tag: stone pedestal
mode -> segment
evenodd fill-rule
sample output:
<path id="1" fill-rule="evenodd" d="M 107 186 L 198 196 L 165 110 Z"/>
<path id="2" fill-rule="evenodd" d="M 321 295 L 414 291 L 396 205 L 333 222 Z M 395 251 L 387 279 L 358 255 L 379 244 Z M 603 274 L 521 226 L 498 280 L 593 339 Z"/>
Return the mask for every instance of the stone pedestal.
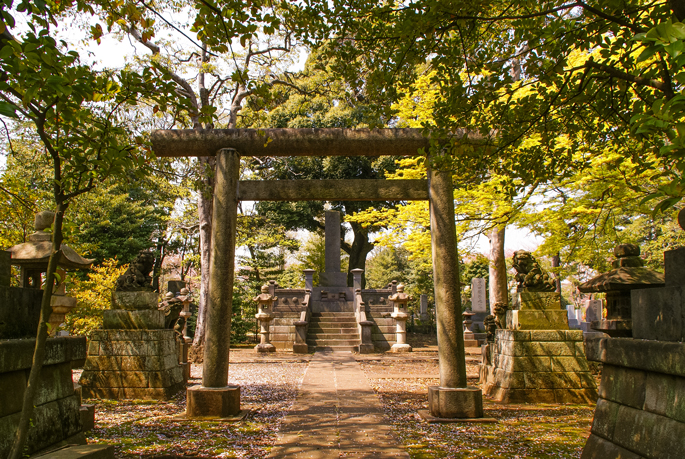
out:
<path id="1" fill-rule="evenodd" d="M 519 310 L 507 310 L 507 329 L 496 330 L 495 342 L 488 346 L 489 355 L 480 368 L 480 378 L 484 394 L 499 402 L 510 403 L 593 403 L 597 398 L 596 384 L 589 370 L 584 351 L 582 330 L 569 330 L 567 311 L 561 309 L 559 292 L 520 292 Z"/>
<path id="2" fill-rule="evenodd" d="M 457 388 L 445 388 L 437 386 L 428 386 L 428 396 L 429 410 L 431 415 L 438 418 L 483 418 L 482 395 L 481 390 L 475 387 Z"/>
<path id="3" fill-rule="evenodd" d="M 92 333 L 88 348 L 88 357 L 80 381 L 84 396 L 91 398 L 122 399 L 146 399 L 151 400 L 168 399 L 184 388 L 190 368 L 187 363 L 179 364 L 179 350 L 175 332 L 170 329 L 164 329 L 164 312 L 157 310 L 157 294 L 153 292 L 114 292 L 111 305 L 117 309 L 104 311 L 104 330 L 99 330 Z"/>
<path id="4" fill-rule="evenodd" d="M 240 386 L 229 386 L 218 388 L 210 388 L 197 385 L 187 389 L 187 402 L 186 415 L 190 418 L 200 418 L 204 417 L 213 418 L 224 418 L 238 415 L 240 412 Z"/>
<path id="5" fill-rule="evenodd" d="M 499 402 L 506 403 L 569 403 L 584 404 L 594 403 L 597 397 L 596 384 L 585 359 L 582 330 L 534 330 L 528 331 L 499 329 L 496 333 L 496 342 L 490 346 L 489 364 L 481 365 L 480 376 L 484 394 Z"/>

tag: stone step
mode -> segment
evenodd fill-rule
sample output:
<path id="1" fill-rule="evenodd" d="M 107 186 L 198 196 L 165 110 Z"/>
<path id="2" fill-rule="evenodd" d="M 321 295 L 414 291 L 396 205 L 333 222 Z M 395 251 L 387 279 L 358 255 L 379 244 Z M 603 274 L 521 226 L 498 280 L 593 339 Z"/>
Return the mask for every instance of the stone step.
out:
<path id="1" fill-rule="evenodd" d="M 352 312 L 316 312 L 311 314 L 313 318 L 322 317 L 348 317 L 354 318 L 356 313 Z"/>
<path id="2" fill-rule="evenodd" d="M 359 345 L 359 339 L 309 339 L 308 337 L 307 342 L 308 345 L 321 346 L 350 346 Z"/>
<path id="3" fill-rule="evenodd" d="M 323 346 L 309 345 L 309 352 L 319 351 L 338 352 L 358 352 L 358 346 Z"/>
<path id="4" fill-rule="evenodd" d="M 341 339 L 355 339 L 359 340 L 360 338 L 358 333 L 318 333 L 308 333 L 308 339 L 315 340 Z"/>
<path id="5" fill-rule="evenodd" d="M 310 325 L 309 329 L 309 333 L 358 333 L 358 329 L 356 326 L 344 327 L 326 327 L 314 326 Z"/>
<path id="6" fill-rule="evenodd" d="M 310 323 L 314 324 L 315 323 L 352 323 L 357 324 L 356 319 L 352 318 L 311 318 Z"/>

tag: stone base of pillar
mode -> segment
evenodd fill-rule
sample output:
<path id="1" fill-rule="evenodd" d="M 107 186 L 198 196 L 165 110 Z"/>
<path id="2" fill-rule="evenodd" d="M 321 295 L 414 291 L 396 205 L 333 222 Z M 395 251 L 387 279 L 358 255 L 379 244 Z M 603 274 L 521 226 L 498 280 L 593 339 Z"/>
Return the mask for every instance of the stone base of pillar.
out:
<path id="1" fill-rule="evenodd" d="M 359 353 L 362 354 L 369 354 L 374 353 L 375 349 L 373 344 L 360 344 L 359 347 Z"/>
<path id="2" fill-rule="evenodd" d="M 473 387 L 461 388 L 445 388 L 437 386 L 429 386 L 428 393 L 429 410 L 431 415 L 438 418 L 483 418 L 482 391 L 478 388 Z"/>
<path id="3" fill-rule="evenodd" d="M 410 352 L 413 350 L 412 349 L 411 345 L 407 344 L 402 344 L 396 343 L 391 347 L 390 352 L 401 353 L 406 352 Z"/>
<path id="4" fill-rule="evenodd" d="M 259 353 L 264 353 L 273 352 L 277 351 L 274 345 L 270 343 L 265 343 L 267 344 L 260 344 L 256 345 L 254 349 Z"/>
<path id="5" fill-rule="evenodd" d="M 306 354 L 309 352 L 309 348 L 308 344 L 304 343 L 296 343 L 294 344 L 293 345 L 293 353 L 298 354 Z"/>
<path id="6" fill-rule="evenodd" d="M 218 388 L 210 388 L 197 385 L 187 389 L 187 399 L 186 418 L 205 418 L 209 417 L 214 418 L 224 418 L 240 414 L 240 386 L 229 386 Z"/>

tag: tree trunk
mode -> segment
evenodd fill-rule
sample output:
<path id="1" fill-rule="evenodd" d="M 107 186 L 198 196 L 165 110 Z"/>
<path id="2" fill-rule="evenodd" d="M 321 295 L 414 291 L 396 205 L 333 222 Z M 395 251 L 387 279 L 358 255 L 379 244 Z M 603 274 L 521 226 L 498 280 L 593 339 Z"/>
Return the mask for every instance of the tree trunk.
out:
<path id="1" fill-rule="evenodd" d="M 495 227 L 489 232 L 490 250 L 489 281 L 490 309 L 492 315 L 494 313 L 494 306 L 499 303 L 506 305 L 509 303 L 505 253 L 504 249 L 505 235 L 505 227 L 499 228 Z"/>
<path id="2" fill-rule="evenodd" d="M 202 359 L 203 348 L 205 340 L 205 327 L 207 306 L 209 290 L 209 275 L 211 240 L 211 228 L 213 208 L 213 194 L 214 184 L 213 173 L 215 166 L 215 157 L 204 157 L 199 159 L 200 166 L 203 170 L 203 183 L 198 198 L 199 233 L 200 245 L 200 255 L 201 259 L 200 268 L 200 293 L 198 301 L 198 306 L 197 319 L 194 338 L 190 356 L 193 361 L 198 362 Z"/>
<path id="3" fill-rule="evenodd" d="M 348 286 L 353 287 L 353 275 L 351 271 L 354 269 L 361 269 L 365 270 L 366 259 L 369 252 L 374 249 L 374 244 L 369 242 L 369 238 L 368 229 L 363 228 L 361 224 L 354 222 L 350 222 L 354 236 L 353 244 L 343 248 L 349 254 L 348 281 Z M 362 275 L 361 282 L 362 288 L 365 288 L 365 271 Z"/>
<path id="4" fill-rule="evenodd" d="M 51 256 L 48 263 L 45 286 L 42 299 L 40 315 L 33 360 L 23 401 L 22 409 L 13 445 L 9 455 L 9 459 L 19 459 L 23 457 L 24 448 L 34 407 L 34 400 L 40 381 L 40 376 L 45 356 L 46 341 L 48 337 L 48 321 L 52 312 L 51 301 L 55 280 L 55 273 L 58 267 L 58 262 L 61 257 L 61 248 L 63 236 L 62 229 L 64 214 L 68 204 L 58 201 L 54 224 Z"/>

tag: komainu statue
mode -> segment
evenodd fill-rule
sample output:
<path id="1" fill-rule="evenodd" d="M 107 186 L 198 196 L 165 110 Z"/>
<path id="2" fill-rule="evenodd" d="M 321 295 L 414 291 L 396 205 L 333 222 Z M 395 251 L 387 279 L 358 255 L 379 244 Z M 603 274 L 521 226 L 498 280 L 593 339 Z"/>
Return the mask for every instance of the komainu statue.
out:
<path id="1" fill-rule="evenodd" d="M 514 251 L 513 262 L 513 266 L 517 272 L 515 278 L 518 283 L 518 291 L 545 292 L 552 292 L 556 290 L 556 283 L 554 279 L 550 277 L 548 273 L 544 272 L 535 258 L 530 252 L 524 250 Z"/>
<path id="2" fill-rule="evenodd" d="M 117 279 L 115 291 L 152 291 L 152 278 L 150 274 L 154 266 L 154 257 L 152 253 L 147 251 L 142 251 L 131 263 L 128 269 L 122 276 Z"/>

